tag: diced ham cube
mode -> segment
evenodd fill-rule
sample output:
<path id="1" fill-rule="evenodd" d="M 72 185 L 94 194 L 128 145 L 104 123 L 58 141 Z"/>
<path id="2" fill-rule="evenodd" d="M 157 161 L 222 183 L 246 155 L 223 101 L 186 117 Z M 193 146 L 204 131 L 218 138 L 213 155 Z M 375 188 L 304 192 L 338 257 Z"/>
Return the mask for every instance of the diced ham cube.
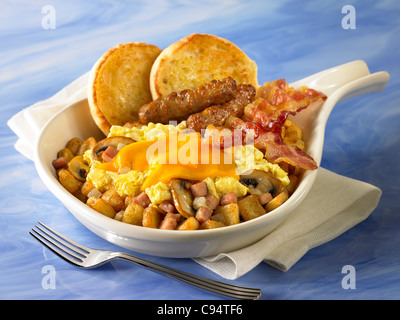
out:
<path id="1" fill-rule="evenodd" d="M 68 163 L 66 159 L 64 157 L 60 157 L 52 161 L 52 164 L 55 169 L 60 169 L 66 167 Z"/>
<path id="2" fill-rule="evenodd" d="M 229 204 L 237 203 L 237 198 L 236 194 L 232 192 L 233 193 L 228 193 L 222 196 L 220 202 L 221 206 Z"/>
<path id="3" fill-rule="evenodd" d="M 132 198 L 132 202 L 136 203 L 140 205 L 145 208 L 149 206 L 151 202 L 150 198 L 148 197 L 146 193 L 143 192 L 137 196 L 133 199 Z"/>
<path id="4" fill-rule="evenodd" d="M 108 162 L 112 161 L 114 157 L 115 157 L 118 152 L 119 151 L 115 148 L 111 146 L 108 146 L 106 150 L 103 152 L 102 157 L 103 161 Z"/>
<path id="5" fill-rule="evenodd" d="M 206 200 L 206 204 L 208 208 L 212 211 L 216 209 L 219 204 L 219 199 L 214 196 L 210 194 L 207 194 L 205 198 Z"/>
<path id="6" fill-rule="evenodd" d="M 193 197 L 204 197 L 207 195 L 208 191 L 206 183 L 203 181 L 192 185 L 191 186 L 191 191 L 193 195 Z"/>
<path id="7" fill-rule="evenodd" d="M 167 213 L 163 220 L 162 221 L 159 228 L 161 229 L 168 230 L 175 230 L 180 219 L 181 216 L 178 212 L 177 214 L 171 213 Z"/>
<path id="8" fill-rule="evenodd" d="M 159 208 L 166 213 L 170 213 L 175 212 L 175 207 L 172 203 L 167 200 L 162 201 L 159 205 Z"/>
<path id="9" fill-rule="evenodd" d="M 202 207 L 197 210 L 195 217 L 198 221 L 200 223 L 202 223 L 210 219 L 213 212 L 206 207 Z"/>
<path id="10" fill-rule="evenodd" d="M 272 197 L 271 193 L 265 193 L 260 195 L 259 194 L 258 199 L 261 205 L 264 205 L 271 201 L 273 199 L 273 195 Z"/>

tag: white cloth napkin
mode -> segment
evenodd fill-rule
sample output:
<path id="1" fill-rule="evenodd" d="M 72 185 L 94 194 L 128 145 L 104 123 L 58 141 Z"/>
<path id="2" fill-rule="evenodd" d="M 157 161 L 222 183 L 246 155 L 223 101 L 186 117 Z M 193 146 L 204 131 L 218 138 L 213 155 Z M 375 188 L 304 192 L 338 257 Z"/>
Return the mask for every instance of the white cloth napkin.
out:
<path id="1" fill-rule="evenodd" d="M 308 195 L 298 207 L 280 226 L 267 236 L 256 243 L 243 249 L 206 258 L 194 260 L 227 279 L 235 279 L 245 274 L 263 261 L 280 270 L 287 271 L 309 250 L 333 239 L 367 218 L 377 206 L 381 195 L 381 190 L 367 183 L 356 180 L 336 174 L 320 167 L 313 186 Z"/>
<path id="2" fill-rule="evenodd" d="M 18 137 L 15 147 L 18 151 L 28 158 L 33 160 L 33 148 L 42 128 L 50 118 L 64 107 L 82 99 L 87 97 L 87 86 L 89 71 L 78 78 L 51 97 L 45 100 L 40 101 L 21 111 L 8 120 L 7 124 L 14 132 Z"/>
<path id="3" fill-rule="evenodd" d="M 309 250 L 333 239 L 367 218 L 378 205 L 381 194 L 381 190 L 367 183 L 348 178 L 319 167 L 316 180 L 311 190 L 307 196 L 294 212 L 276 229 L 266 237 L 256 243 L 245 248 L 211 257 L 194 259 L 198 263 L 227 279 L 236 279 L 248 272 L 263 261 L 280 270 L 287 271 Z M 88 78 L 88 72 L 74 81 L 49 99 L 36 103 L 13 116 L 8 122 L 9 126 L 19 138 L 15 145 L 16 149 L 29 159 L 33 159 L 32 145 L 34 145 L 42 127 L 53 115 L 64 107 L 86 97 L 86 90 Z"/>

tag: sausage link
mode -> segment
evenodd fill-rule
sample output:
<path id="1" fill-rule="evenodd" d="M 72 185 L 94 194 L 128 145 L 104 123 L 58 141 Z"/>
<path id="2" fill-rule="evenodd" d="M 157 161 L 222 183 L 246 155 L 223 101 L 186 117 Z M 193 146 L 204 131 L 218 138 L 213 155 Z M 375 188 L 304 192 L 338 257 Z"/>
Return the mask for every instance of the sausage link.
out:
<path id="1" fill-rule="evenodd" d="M 222 105 L 215 105 L 207 108 L 201 112 L 190 115 L 187 121 L 187 127 L 199 132 L 203 129 L 206 129 L 208 125 L 212 125 L 218 127 L 222 127 L 228 117 L 232 116 L 240 118 L 243 116 L 244 109 L 246 105 L 250 103 L 255 99 L 256 91 L 255 87 L 251 85 L 247 84 L 238 84 L 238 90 L 234 98 Z"/>
<path id="2" fill-rule="evenodd" d="M 214 80 L 193 90 L 184 90 L 178 93 L 174 92 L 167 96 L 155 100 L 141 107 L 139 111 L 139 121 L 146 124 L 150 122 L 165 124 L 172 120 L 180 121 L 185 119 L 191 114 L 200 112 L 209 106 L 222 104 L 232 99 L 236 93 L 237 89 L 236 81 L 233 78 L 229 77 L 221 80 Z"/>

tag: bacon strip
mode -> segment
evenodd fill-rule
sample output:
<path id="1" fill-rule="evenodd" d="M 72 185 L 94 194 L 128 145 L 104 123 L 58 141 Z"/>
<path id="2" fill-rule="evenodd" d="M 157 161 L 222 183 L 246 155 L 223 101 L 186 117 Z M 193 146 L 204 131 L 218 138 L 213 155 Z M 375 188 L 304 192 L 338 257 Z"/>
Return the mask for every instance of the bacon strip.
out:
<path id="1" fill-rule="evenodd" d="M 296 146 L 292 145 L 290 146 L 286 145 L 281 135 L 283 126 L 289 115 L 294 115 L 307 107 L 313 102 L 321 99 L 325 101 L 327 97 L 322 93 L 304 86 L 297 90 L 289 86 L 284 79 L 279 79 L 274 81 L 265 83 L 258 89 L 255 101 L 247 105 L 244 109 L 244 116 L 240 119 L 236 117 L 231 117 L 226 120 L 224 127 L 228 127 L 232 132 L 232 140 L 238 141 L 238 131 L 239 129 L 243 145 L 250 142 L 245 138 L 252 135 L 255 147 L 265 152 L 265 156 L 269 162 L 274 163 L 285 162 L 304 169 L 312 170 L 317 168 L 316 162 L 307 154 Z"/>
<path id="2" fill-rule="evenodd" d="M 313 158 L 296 146 L 292 145 L 289 146 L 285 144 L 279 130 L 279 132 L 270 131 L 262 135 L 257 142 L 259 144 L 263 144 L 265 147 L 265 156 L 268 161 L 272 163 L 278 163 L 282 161 L 301 168 L 309 170 L 313 170 L 319 168 Z"/>
<path id="3" fill-rule="evenodd" d="M 244 110 L 244 114 L 246 119 L 251 121 L 260 123 L 265 129 L 270 130 L 277 125 L 282 126 L 289 115 L 289 114 L 294 115 L 310 105 L 311 103 L 320 99 L 326 100 L 327 96 L 322 93 L 304 86 L 297 90 L 289 86 L 284 79 L 280 79 L 266 83 L 257 90 L 256 101 L 247 105 Z"/>
<path id="4" fill-rule="evenodd" d="M 241 122 L 237 120 L 235 122 L 231 121 L 232 129 L 240 129 L 247 133 L 251 130 L 254 130 L 254 146 L 259 149 L 265 151 L 265 156 L 268 161 L 272 163 L 278 163 L 282 161 L 286 162 L 294 166 L 309 170 L 313 170 L 318 167 L 313 158 L 297 147 L 293 145 L 289 146 L 285 144 L 281 135 L 281 127 L 275 126 L 268 131 L 258 123 L 252 122 Z"/>
<path id="5" fill-rule="evenodd" d="M 275 106 L 271 104 L 266 100 L 262 98 L 258 98 L 257 100 L 249 104 L 245 107 L 244 112 L 245 118 L 249 120 L 254 122 L 259 123 L 268 130 L 270 130 L 275 126 L 282 127 L 290 113 L 288 110 L 278 108 L 281 106 Z"/>
<path id="6" fill-rule="evenodd" d="M 313 170 L 319 168 L 313 158 L 297 147 L 293 145 L 289 146 L 285 144 L 281 135 L 281 130 L 282 128 L 276 125 L 271 128 L 271 130 L 266 130 L 260 123 L 248 121 L 233 117 L 230 117 L 226 122 L 232 134 L 232 140 L 239 141 L 237 136 L 239 131 L 241 135 L 242 143 L 245 144 L 251 142 L 251 141 L 246 140 L 246 137 L 251 136 L 255 139 L 253 141 L 256 148 L 265 152 L 265 156 L 268 161 L 272 163 L 278 163 L 282 161 L 286 162 L 294 166 L 309 170 Z M 222 137 L 219 144 L 222 149 L 224 141 Z M 217 130 L 226 130 L 227 128 L 218 127 Z M 210 129 L 214 130 L 217 128 L 211 127 L 206 130 Z"/>

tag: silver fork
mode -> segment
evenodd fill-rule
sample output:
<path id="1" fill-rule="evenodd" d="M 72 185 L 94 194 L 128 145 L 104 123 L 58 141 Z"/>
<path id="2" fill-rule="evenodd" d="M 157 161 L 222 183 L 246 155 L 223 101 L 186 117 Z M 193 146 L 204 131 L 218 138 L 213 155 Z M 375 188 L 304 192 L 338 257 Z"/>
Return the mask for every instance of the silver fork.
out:
<path id="1" fill-rule="evenodd" d="M 92 249 L 77 243 L 73 241 L 40 222 L 40 226 L 36 225 L 29 233 L 44 245 L 56 254 L 68 262 L 83 268 L 94 268 L 106 263 L 113 259 L 120 258 L 148 268 L 152 270 L 194 286 L 209 291 L 232 298 L 258 300 L 261 296 L 261 290 L 256 288 L 252 288 L 234 285 L 208 279 L 165 266 L 153 262 L 122 252 L 116 252 L 105 250 Z"/>

